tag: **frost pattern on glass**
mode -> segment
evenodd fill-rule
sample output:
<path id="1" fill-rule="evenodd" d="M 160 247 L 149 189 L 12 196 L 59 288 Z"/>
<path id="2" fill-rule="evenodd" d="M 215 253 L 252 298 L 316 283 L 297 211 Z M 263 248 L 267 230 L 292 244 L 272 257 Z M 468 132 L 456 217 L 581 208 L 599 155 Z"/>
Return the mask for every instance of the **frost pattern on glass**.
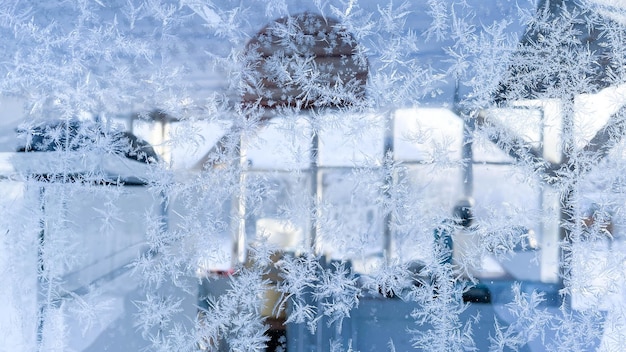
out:
<path id="1" fill-rule="evenodd" d="M 603 0 L 573 1 L 392 1 L 188 0 L 40 1 L 24 0 L 0 4 L 1 63 L 0 111 L 0 272 L 6 283 L 0 291 L 0 348 L 12 351 L 124 350 L 185 351 L 260 350 L 391 351 L 617 350 L 626 343 L 624 177 L 626 7 Z"/>

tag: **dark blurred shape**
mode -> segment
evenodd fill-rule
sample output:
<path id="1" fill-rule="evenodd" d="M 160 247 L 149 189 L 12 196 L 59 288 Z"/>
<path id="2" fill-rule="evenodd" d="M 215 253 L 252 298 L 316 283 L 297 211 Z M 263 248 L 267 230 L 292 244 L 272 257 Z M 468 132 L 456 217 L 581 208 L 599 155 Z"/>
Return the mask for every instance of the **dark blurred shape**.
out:
<path id="1" fill-rule="evenodd" d="M 469 227 L 473 222 L 474 217 L 472 207 L 473 207 L 473 203 L 471 199 L 463 199 L 456 204 L 453 210 L 453 218 L 456 224 L 465 228 Z"/>
<path id="2" fill-rule="evenodd" d="M 55 120 L 40 125 L 28 130 L 18 130 L 18 133 L 26 135 L 27 142 L 17 148 L 17 152 L 39 152 L 88 150 L 95 147 L 99 138 L 105 138 L 111 143 L 111 147 L 115 154 L 122 155 L 129 159 L 145 163 L 155 163 L 160 159 L 150 144 L 129 132 L 116 131 L 110 132 L 104 132 L 98 124 L 90 122 L 84 122 L 76 120 L 65 121 Z"/>
<path id="3" fill-rule="evenodd" d="M 484 304 L 491 303 L 492 299 L 491 297 L 491 293 L 489 289 L 486 285 L 480 284 L 476 284 L 463 293 L 462 297 L 464 303 L 482 303 Z"/>

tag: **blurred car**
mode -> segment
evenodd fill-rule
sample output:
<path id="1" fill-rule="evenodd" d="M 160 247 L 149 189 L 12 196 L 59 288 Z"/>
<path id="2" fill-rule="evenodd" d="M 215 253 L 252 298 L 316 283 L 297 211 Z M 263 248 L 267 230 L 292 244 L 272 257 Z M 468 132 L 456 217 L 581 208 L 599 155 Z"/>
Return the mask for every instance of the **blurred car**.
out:
<path id="1" fill-rule="evenodd" d="M 45 152 L 67 150 L 75 151 L 105 149 L 116 154 L 122 155 L 129 159 L 145 163 L 155 163 L 160 159 L 151 145 L 128 131 L 105 131 L 102 125 L 94 122 L 73 120 L 66 121 L 62 120 L 56 120 L 44 123 L 27 130 L 21 128 L 17 131 L 25 141 L 17 148 L 17 152 Z"/>

